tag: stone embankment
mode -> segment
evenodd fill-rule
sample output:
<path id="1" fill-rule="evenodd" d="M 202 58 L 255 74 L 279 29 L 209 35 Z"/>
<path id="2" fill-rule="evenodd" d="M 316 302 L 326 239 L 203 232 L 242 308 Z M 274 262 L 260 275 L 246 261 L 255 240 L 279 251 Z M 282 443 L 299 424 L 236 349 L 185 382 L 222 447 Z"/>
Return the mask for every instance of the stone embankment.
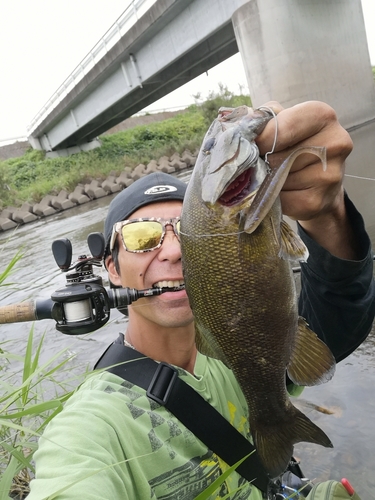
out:
<path id="1" fill-rule="evenodd" d="M 25 203 L 19 208 L 9 207 L 3 210 L 0 214 L 0 231 L 5 231 L 13 228 L 21 224 L 32 222 L 36 220 L 56 213 L 120 191 L 128 186 L 138 179 L 150 173 L 159 171 L 167 173 L 172 173 L 180 171 L 195 165 L 196 155 L 186 150 L 182 155 L 174 154 L 170 157 L 161 157 L 158 161 L 153 160 L 147 165 L 140 164 L 133 169 L 126 167 L 118 176 L 113 172 L 103 181 L 93 180 L 88 184 L 80 184 L 70 193 L 62 189 L 57 196 L 47 195 L 38 204 Z"/>

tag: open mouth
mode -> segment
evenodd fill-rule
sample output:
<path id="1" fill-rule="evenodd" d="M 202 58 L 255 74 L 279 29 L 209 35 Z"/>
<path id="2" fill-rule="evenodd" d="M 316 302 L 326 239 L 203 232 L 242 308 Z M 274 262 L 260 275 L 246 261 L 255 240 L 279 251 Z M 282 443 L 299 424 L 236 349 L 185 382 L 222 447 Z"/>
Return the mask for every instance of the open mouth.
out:
<path id="1" fill-rule="evenodd" d="M 164 281 L 155 282 L 157 283 L 153 284 L 153 288 L 160 288 L 167 289 L 171 291 L 177 291 L 185 289 L 185 284 L 183 280 L 162 280 Z"/>
<path id="2" fill-rule="evenodd" d="M 228 206 L 232 206 L 237 204 L 241 202 L 251 191 L 252 170 L 253 169 L 249 168 L 239 176 L 233 181 L 230 184 L 225 191 L 218 200 L 221 205 Z"/>

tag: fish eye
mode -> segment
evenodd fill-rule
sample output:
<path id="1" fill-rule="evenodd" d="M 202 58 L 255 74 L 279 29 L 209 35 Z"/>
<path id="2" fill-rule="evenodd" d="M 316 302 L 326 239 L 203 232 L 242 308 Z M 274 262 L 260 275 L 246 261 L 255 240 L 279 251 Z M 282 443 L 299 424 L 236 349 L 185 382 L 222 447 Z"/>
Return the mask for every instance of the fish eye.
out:
<path id="1" fill-rule="evenodd" d="M 203 147 L 203 152 L 207 154 L 209 154 L 215 143 L 215 139 L 214 137 L 210 137 L 205 143 Z"/>

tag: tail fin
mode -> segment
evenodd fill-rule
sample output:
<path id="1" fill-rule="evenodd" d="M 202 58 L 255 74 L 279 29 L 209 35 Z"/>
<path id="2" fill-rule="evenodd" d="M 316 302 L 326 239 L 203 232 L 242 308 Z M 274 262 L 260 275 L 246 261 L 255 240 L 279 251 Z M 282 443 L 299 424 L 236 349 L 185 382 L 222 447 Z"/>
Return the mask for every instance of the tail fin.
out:
<path id="1" fill-rule="evenodd" d="M 263 423 L 259 426 L 254 422 L 251 423 L 251 429 L 254 441 L 256 447 L 260 458 L 265 468 L 273 479 L 284 472 L 293 454 L 293 444 L 300 442 L 309 442 L 332 448 L 333 446 L 327 435 L 307 417 L 289 402 L 286 418 L 281 419 L 276 425 L 268 426 Z"/>

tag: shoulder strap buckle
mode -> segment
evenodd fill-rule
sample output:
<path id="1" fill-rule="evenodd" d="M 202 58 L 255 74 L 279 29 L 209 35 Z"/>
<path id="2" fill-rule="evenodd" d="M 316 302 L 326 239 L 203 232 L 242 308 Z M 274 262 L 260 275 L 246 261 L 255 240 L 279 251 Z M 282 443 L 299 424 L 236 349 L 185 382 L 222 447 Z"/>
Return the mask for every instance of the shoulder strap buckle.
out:
<path id="1" fill-rule="evenodd" d="M 165 406 L 167 402 L 172 389 L 175 382 L 178 376 L 178 372 L 177 369 L 170 365 L 163 362 L 160 362 L 153 376 L 150 384 L 147 390 L 146 395 L 151 399 L 163 406 Z"/>

